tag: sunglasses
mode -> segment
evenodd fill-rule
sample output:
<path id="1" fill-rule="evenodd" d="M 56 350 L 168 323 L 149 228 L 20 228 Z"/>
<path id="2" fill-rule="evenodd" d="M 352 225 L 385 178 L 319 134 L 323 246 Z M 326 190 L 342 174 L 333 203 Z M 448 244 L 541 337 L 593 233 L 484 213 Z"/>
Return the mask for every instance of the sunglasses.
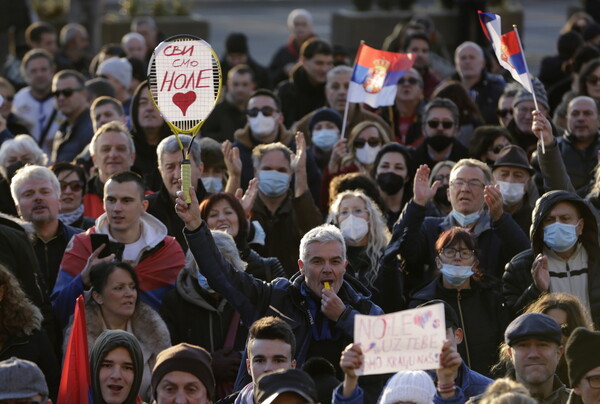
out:
<path id="1" fill-rule="evenodd" d="M 411 85 L 415 85 L 420 82 L 416 79 L 411 77 L 409 78 L 401 78 L 398 82 L 399 85 L 403 85 L 403 84 L 407 83 Z"/>
<path id="2" fill-rule="evenodd" d="M 363 148 L 367 142 L 370 147 L 377 147 L 381 145 L 381 139 L 371 138 L 366 141 L 364 139 L 358 138 L 354 140 L 354 144 L 355 148 Z"/>
<path id="3" fill-rule="evenodd" d="M 253 108 L 246 110 L 246 114 L 251 117 L 257 117 L 259 112 L 262 113 L 263 116 L 268 117 L 275 113 L 279 111 L 274 108 L 269 106 L 265 106 L 261 108 Z"/>
<path id="4" fill-rule="evenodd" d="M 589 84 L 595 85 L 600 81 L 600 77 L 599 77 L 595 75 L 591 75 L 587 77 L 586 76 L 585 82 Z"/>
<path id="5" fill-rule="evenodd" d="M 447 121 L 429 120 L 431 121 L 427 121 L 427 126 L 428 124 L 429 128 L 434 129 L 438 128 L 440 123 L 444 130 L 445 129 L 449 129 L 453 127 L 455 122 Z"/>
<path id="6" fill-rule="evenodd" d="M 500 144 L 493 147 L 491 147 L 487 150 L 495 154 L 498 154 L 503 148 L 507 146 L 507 144 Z"/>
<path id="7" fill-rule="evenodd" d="M 68 186 L 73 192 L 77 192 L 82 190 L 84 184 L 80 181 L 69 181 L 71 182 L 60 181 L 61 192 L 62 191 L 66 191 Z"/>
<path id="8" fill-rule="evenodd" d="M 67 88 L 69 89 L 57 90 L 52 93 L 53 97 L 58 98 L 61 94 L 65 97 L 67 98 L 73 95 L 75 92 L 80 91 L 83 89 L 81 88 L 75 89 Z"/>
<path id="9" fill-rule="evenodd" d="M 506 118 L 509 115 L 513 115 L 513 111 L 512 108 L 510 109 L 501 109 L 497 111 L 497 116 L 502 118 Z"/>

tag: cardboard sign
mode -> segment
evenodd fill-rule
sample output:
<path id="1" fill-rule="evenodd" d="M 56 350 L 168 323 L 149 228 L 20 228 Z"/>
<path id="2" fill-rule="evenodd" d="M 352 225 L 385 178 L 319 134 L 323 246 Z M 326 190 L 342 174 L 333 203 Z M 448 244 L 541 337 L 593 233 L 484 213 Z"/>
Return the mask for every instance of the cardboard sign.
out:
<path id="1" fill-rule="evenodd" d="M 212 54 L 210 45 L 203 40 L 187 40 L 170 42 L 166 41 L 158 45 L 154 50 L 156 67 L 157 93 L 156 99 L 160 111 L 169 121 L 182 121 L 194 119 L 204 119 L 210 114 L 215 102 L 215 92 L 214 88 Z"/>
<path id="2" fill-rule="evenodd" d="M 444 311 L 444 307 L 441 303 L 420 308 L 402 311 L 379 316 L 355 315 L 354 342 L 360 344 L 364 355 L 363 367 L 356 372 L 361 375 L 392 373 L 404 370 L 422 370 L 439 368 L 439 359 L 443 342 L 446 338 L 446 331 Z"/>

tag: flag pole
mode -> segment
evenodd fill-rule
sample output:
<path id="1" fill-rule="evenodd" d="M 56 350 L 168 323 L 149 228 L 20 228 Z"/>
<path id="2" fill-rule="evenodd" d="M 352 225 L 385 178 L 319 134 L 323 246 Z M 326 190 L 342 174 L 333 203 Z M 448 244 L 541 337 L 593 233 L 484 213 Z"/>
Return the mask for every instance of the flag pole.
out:
<path id="1" fill-rule="evenodd" d="M 345 134 L 347 123 L 348 112 L 349 108 L 349 104 L 348 95 L 347 96 L 345 106 L 343 119 L 342 123 L 342 127 L 341 134 L 340 138 L 343 139 L 345 138 Z M 356 65 L 360 52 L 361 48 L 365 41 L 361 39 L 357 53 L 355 56 L 355 58 L 352 69 L 352 74 L 353 74 L 356 67 Z"/>
<path id="2" fill-rule="evenodd" d="M 541 112 L 539 108 L 535 91 L 531 77 L 529 71 L 527 62 L 525 57 L 522 58 L 525 62 L 525 68 L 529 82 L 530 82 L 534 104 L 536 111 L 537 111 Z M 513 28 L 515 31 L 519 46 L 523 51 L 523 57 L 524 55 L 524 49 L 521 42 L 519 32 L 516 24 L 513 24 Z M 542 154 L 545 154 L 545 146 L 542 138 L 540 137 L 541 146 L 542 150 Z"/>

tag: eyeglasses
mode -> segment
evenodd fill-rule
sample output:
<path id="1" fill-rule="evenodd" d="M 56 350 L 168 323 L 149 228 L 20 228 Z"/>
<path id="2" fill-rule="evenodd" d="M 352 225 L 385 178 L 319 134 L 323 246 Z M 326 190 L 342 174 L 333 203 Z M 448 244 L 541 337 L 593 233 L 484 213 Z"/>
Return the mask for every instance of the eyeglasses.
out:
<path id="1" fill-rule="evenodd" d="M 469 189 L 476 188 L 484 188 L 485 186 L 481 181 L 477 180 L 464 181 L 459 179 L 460 180 L 455 180 L 451 182 L 450 181 L 450 186 L 456 188 L 462 188 L 465 184 Z"/>
<path id="2" fill-rule="evenodd" d="M 501 118 L 505 118 L 509 115 L 513 115 L 513 109 L 511 108 L 509 109 L 499 109 L 496 114 L 497 114 L 497 116 Z"/>
<path id="3" fill-rule="evenodd" d="M 380 146 L 382 142 L 381 139 L 373 138 L 369 138 L 369 139 L 365 141 L 366 140 L 359 138 L 354 139 L 354 144 L 355 148 L 363 148 L 367 142 L 370 147 L 375 147 Z"/>
<path id="4" fill-rule="evenodd" d="M 53 97 L 58 98 L 61 94 L 65 97 L 67 98 L 73 95 L 75 92 L 80 91 L 83 89 L 81 88 L 74 89 L 70 88 L 66 88 L 68 89 L 58 90 L 57 90 L 52 93 Z"/>
<path id="5" fill-rule="evenodd" d="M 596 389 L 600 389 L 600 375 L 594 375 L 590 376 L 587 376 L 583 378 L 586 379 L 590 385 L 590 387 Z"/>
<path id="6" fill-rule="evenodd" d="M 506 148 L 507 144 L 498 144 L 498 145 L 488 148 L 488 151 L 493 152 L 491 153 L 498 154 L 505 146 Z"/>
<path id="7" fill-rule="evenodd" d="M 402 78 L 399 80 L 397 84 L 402 85 L 406 84 L 407 83 L 411 85 L 415 85 L 419 83 L 419 81 L 415 78 L 412 77 L 408 78 Z"/>
<path id="8" fill-rule="evenodd" d="M 441 124 L 444 129 L 449 129 L 453 127 L 455 122 L 447 121 L 429 120 L 431 121 L 427 121 L 427 125 L 432 129 L 434 129 L 438 128 L 440 124 Z"/>
<path id="9" fill-rule="evenodd" d="M 586 83 L 590 84 L 595 85 L 600 81 L 600 77 L 599 77 L 595 75 L 590 75 L 585 78 Z"/>
<path id="10" fill-rule="evenodd" d="M 274 108 L 269 106 L 265 106 L 261 108 L 253 108 L 246 110 L 246 114 L 251 117 L 255 117 L 257 116 L 259 112 L 261 112 L 263 116 L 267 117 L 273 115 L 271 114 L 275 113 L 279 111 Z"/>
<path id="11" fill-rule="evenodd" d="M 471 249 L 465 248 L 458 249 L 449 247 L 451 248 L 442 248 L 441 253 L 443 255 L 447 258 L 455 258 L 458 251 L 460 258 L 465 259 L 469 259 L 473 257 L 475 255 L 475 251 Z"/>
<path id="12" fill-rule="evenodd" d="M 84 184 L 80 181 L 69 181 L 71 182 L 60 181 L 60 185 L 61 189 L 62 192 L 66 191 L 68 186 L 73 192 L 77 192 L 82 190 Z"/>

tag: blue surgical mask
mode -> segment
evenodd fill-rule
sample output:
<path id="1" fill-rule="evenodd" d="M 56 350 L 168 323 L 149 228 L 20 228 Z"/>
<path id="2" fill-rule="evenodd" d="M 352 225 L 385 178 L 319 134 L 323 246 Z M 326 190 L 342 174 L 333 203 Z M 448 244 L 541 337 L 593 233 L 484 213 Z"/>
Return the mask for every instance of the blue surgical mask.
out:
<path id="1" fill-rule="evenodd" d="M 447 282 L 456 287 L 460 286 L 462 284 L 469 278 L 473 275 L 472 266 L 459 266 L 448 264 L 442 264 L 441 272 Z"/>
<path id="2" fill-rule="evenodd" d="M 210 286 L 205 276 L 200 273 L 198 273 L 198 283 L 200 286 L 202 288 L 208 291 L 209 292 L 214 292 L 214 291 Z"/>
<path id="3" fill-rule="evenodd" d="M 274 197 L 283 195 L 289 188 L 290 176 L 289 174 L 283 173 L 273 170 L 260 170 L 258 175 L 259 183 L 259 190 L 264 194 L 268 196 Z"/>
<path id="4" fill-rule="evenodd" d="M 217 193 L 222 191 L 223 187 L 223 185 L 222 178 L 218 177 L 202 177 L 201 179 L 204 187 L 208 193 Z"/>
<path id="5" fill-rule="evenodd" d="M 339 131 L 336 129 L 321 129 L 319 130 L 314 130 L 312 134 L 312 143 L 318 148 L 326 152 L 331 150 L 335 144 L 339 139 Z"/>
<path id="6" fill-rule="evenodd" d="M 465 227 L 470 225 L 477 221 L 480 217 L 480 213 L 478 212 L 473 213 L 468 215 L 464 215 L 454 210 L 453 209 L 450 213 L 454 219 L 461 227 Z"/>
<path id="7" fill-rule="evenodd" d="M 544 227 L 544 243 L 553 250 L 559 252 L 563 252 L 568 250 L 575 245 L 578 239 L 578 236 L 576 232 L 576 225 L 566 224 L 556 222 Z"/>

